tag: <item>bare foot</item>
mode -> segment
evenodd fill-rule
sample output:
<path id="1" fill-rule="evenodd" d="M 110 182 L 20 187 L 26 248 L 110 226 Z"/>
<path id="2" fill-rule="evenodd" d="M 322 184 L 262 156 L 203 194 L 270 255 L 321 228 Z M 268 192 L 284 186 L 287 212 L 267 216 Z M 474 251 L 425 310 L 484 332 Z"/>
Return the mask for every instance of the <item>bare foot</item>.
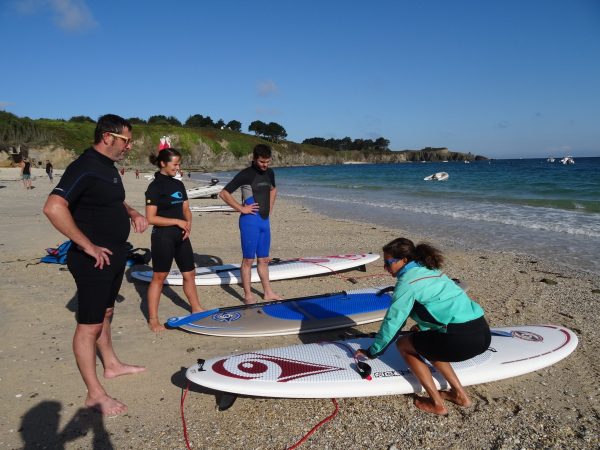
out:
<path id="1" fill-rule="evenodd" d="M 135 374 L 143 372 L 147 370 L 145 367 L 141 366 L 125 364 L 121 364 L 121 365 L 114 368 L 106 369 L 104 371 L 104 378 L 113 378 L 124 375 Z"/>
<path id="2" fill-rule="evenodd" d="M 152 319 L 148 321 L 148 325 L 150 330 L 156 333 L 162 332 L 163 331 L 167 329 L 157 320 L 159 319 Z"/>
<path id="3" fill-rule="evenodd" d="M 119 401 L 105 394 L 105 395 L 99 398 L 95 399 L 88 398 L 85 402 L 85 406 L 93 409 L 97 411 L 106 416 L 115 416 L 123 413 L 127 411 L 127 406 Z"/>
<path id="4" fill-rule="evenodd" d="M 460 394 L 452 389 L 448 391 L 439 391 L 440 395 L 443 399 L 451 402 L 463 407 L 467 408 L 471 406 L 472 402 L 466 394 Z"/>
<path id="5" fill-rule="evenodd" d="M 193 308 L 192 306 L 192 314 L 203 312 L 207 311 L 205 310 L 207 309 L 201 308 L 203 307 Z M 164 327 L 163 328 L 164 330 Z"/>
<path id="6" fill-rule="evenodd" d="M 243 299 L 245 305 L 251 305 L 256 304 L 256 299 L 252 296 L 248 297 L 244 297 L 244 301 Z"/>
<path id="7" fill-rule="evenodd" d="M 448 412 L 444 405 L 436 406 L 430 398 L 425 398 L 417 396 L 414 401 L 414 405 L 419 409 L 426 412 L 444 416 L 448 415 Z"/>
<path id="8" fill-rule="evenodd" d="M 281 300 L 283 300 L 283 297 L 278 294 L 274 293 L 276 292 L 272 292 L 268 294 L 265 293 L 264 297 L 262 298 L 266 301 Z"/>

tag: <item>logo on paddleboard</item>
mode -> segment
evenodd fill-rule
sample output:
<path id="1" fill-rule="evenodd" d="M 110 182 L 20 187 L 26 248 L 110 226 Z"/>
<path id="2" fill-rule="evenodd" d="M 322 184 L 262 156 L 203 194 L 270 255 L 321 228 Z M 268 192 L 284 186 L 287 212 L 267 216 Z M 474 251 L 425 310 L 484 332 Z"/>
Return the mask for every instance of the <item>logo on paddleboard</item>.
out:
<path id="1" fill-rule="evenodd" d="M 519 330 L 516 330 L 511 332 L 511 336 L 520 339 L 533 342 L 543 342 L 543 338 L 541 335 L 531 332 Z"/>
<path id="2" fill-rule="evenodd" d="M 324 373 L 342 370 L 342 368 L 315 363 L 296 360 L 275 356 L 256 353 L 246 353 L 219 360 L 211 366 L 215 372 L 221 375 L 229 377 L 248 380 L 255 379 L 268 381 L 285 382 L 301 378 Z"/>
<path id="3" fill-rule="evenodd" d="M 222 313 L 214 314 L 212 317 L 213 320 L 220 322 L 233 322 L 239 320 L 241 317 L 241 313 L 237 312 L 220 312 Z"/>

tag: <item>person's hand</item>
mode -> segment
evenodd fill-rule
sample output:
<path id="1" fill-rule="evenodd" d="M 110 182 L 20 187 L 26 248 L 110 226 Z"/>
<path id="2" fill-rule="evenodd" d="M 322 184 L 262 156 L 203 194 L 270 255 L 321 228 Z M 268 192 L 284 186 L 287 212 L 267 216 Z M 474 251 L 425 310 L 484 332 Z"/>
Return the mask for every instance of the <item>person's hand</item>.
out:
<path id="1" fill-rule="evenodd" d="M 182 232 L 183 236 L 182 240 L 188 239 L 191 232 L 191 222 L 188 222 L 184 220 L 178 220 L 176 224 L 178 227 L 182 229 Z"/>
<path id="2" fill-rule="evenodd" d="M 139 213 L 135 212 L 131 217 L 131 222 L 134 232 L 141 233 L 143 233 L 148 227 L 148 222 L 145 216 L 144 216 Z"/>
<path id="3" fill-rule="evenodd" d="M 257 213 L 259 209 L 259 204 L 257 203 L 252 203 L 254 204 L 244 205 L 242 208 L 241 213 L 244 214 L 253 214 L 253 215 Z"/>
<path id="4" fill-rule="evenodd" d="M 101 270 L 105 265 L 110 266 L 110 260 L 109 256 L 113 254 L 112 251 L 107 248 L 97 246 L 91 243 L 90 246 L 85 248 L 77 246 L 87 254 L 95 259 L 95 263 L 94 267 Z"/>
<path id="5" fill-rule="evenodd" d="M 369 356 L 365 349 L 360 349 L 360 348 L 355 351 L 354 356 L 357 359 L 369 359 Z"/>
<path id="6" fill-rule="evenodd" d="M 416 332 L 421 331 L 419 326 L 415 324 L 415 325 L 412 326 L 409 330 L 409 331 L 414 332 Z"/>

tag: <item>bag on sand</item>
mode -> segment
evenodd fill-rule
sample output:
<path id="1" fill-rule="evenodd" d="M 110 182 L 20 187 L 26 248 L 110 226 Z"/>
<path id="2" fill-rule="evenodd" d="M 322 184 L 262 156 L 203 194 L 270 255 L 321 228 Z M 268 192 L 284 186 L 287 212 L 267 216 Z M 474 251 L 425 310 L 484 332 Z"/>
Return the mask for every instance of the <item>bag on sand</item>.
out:
<path id="1" fill-rule="evenodd" d="M 48 254 L 40 259 L 40 262 L 46 263 L 57 264 L 66 264 L 67 252 L 72 244 L 72 240 L 67 240 L 56 248 L 47 248 L 46 251 Z"/>

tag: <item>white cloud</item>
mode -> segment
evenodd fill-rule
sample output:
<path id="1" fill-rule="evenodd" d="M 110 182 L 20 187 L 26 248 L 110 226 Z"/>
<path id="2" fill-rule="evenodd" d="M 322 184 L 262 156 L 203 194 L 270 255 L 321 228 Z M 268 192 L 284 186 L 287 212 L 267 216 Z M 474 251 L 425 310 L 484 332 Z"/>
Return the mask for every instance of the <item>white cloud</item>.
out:
<path id="1" fill-rule="evenodd" d="M 52 13 L 54 23 L 60 28 L 66 31 L 78 31 L 96 27 L 97 23 L 87 5 L 85 0 L 15 0 L 12 5 L 16 11 L 22 14 L 39 14 Z"/>
<path id="2" fill-rule="evenodd" d="M 270 80 L 265 80 L 258 83 L 258 92 L 259 96 L 265 97 L 268 96 L 278 93 L 278 87 L 274 81 Z"/>

